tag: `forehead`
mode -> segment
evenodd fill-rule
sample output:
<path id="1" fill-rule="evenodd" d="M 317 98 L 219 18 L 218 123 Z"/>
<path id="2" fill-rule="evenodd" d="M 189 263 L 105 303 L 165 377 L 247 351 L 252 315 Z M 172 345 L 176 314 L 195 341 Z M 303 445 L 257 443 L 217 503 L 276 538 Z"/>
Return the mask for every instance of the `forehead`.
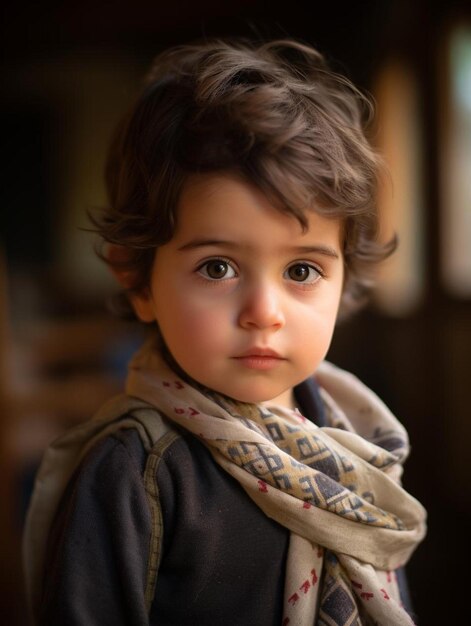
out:
<path id="1" fill-rule="evenodd" d="M 179 242 L 190 237 L 223 238 L 249 243 L 255 241 L 273 245 L 296 242 L 300 244 L 313 240 L 322 241 L 338 248 L 340 244 L 341 232 L 341 220 L 324 217 L 313 210 L 306 211 L 307 227 L 306 231 L 294 215 L 280 211 L 260 189 L 235 174 L 229 173 L 191 175 L 187 180 L 181 193 L 177 209 L 177 227 L 173 238 Z"/>

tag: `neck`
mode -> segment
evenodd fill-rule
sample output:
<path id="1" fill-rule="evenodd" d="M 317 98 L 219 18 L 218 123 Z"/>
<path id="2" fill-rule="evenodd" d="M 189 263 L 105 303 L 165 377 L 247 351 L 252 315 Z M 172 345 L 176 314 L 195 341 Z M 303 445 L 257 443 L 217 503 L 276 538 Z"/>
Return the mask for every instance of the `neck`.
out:
<path id="1" fill-rule="evenodd" d="M 293 410 L 296 408 L 296 405 L 294 397 L 293 389 L 289 388 L 278 396 L 268 401 L 261 402 L 262 405 L 267 406 L 274 405 L 278 405 L 288 409 Z"/>

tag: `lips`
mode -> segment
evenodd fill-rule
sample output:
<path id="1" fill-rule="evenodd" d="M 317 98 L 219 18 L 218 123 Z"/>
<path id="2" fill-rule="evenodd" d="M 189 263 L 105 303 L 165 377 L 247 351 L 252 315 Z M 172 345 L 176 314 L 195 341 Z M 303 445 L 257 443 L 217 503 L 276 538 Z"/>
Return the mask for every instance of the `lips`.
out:
<path id="1" fill-rule="evenodd" d="M 275 351 L 269 348 L 265 348 L 253 347 L 233 358 L 241 367 L 253 370 L 267 371 L 278 367 L 280 363 L 286 360 Z"/>

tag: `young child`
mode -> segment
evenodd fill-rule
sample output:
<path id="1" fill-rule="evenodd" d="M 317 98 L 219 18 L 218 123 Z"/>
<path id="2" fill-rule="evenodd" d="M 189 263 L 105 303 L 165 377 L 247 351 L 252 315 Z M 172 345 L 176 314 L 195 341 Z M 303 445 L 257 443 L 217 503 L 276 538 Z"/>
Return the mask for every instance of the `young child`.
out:
<path id="1" fill-rule="evenodd" d="M 25 560 L 34 614 L 39 624 L 216 626 L 413 624 L 405 607 L 405 588 L 396 575 L 425 534 L 425 514 L 420 504 L 400 487 L 401 464 L 409 452 L 406 432 L 381 401 L 356 378 L 324 361 L 338 316 L 352 310 L 371 282 L 371 270 L 394 246 L 379 244 L 375 192 L 379 160 L 365 138 L 362 120 L 368 103 L 348 80 L 329 71 L 321 55 L 305 44 L 283 40 L 259 45 L 238 41 L 212 41 L 172 49 L 158 56 L 142 93 L 121 126 L 113 143 L 107 173 L 110 207 L 96 223 L 105 243 L 104 256 L 124 288 L 136 316 L 156 330 L 130 363 L 125 395 L 113 399 L 92 420 L 67 434 L 48 450 L 39 473 L 25 533 Z"/>

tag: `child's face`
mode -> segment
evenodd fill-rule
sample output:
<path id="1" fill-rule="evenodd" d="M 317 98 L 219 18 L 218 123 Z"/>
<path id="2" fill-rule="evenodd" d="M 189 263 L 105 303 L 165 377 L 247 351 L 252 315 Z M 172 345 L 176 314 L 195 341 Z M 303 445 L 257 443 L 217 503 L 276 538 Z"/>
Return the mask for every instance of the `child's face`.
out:
<path id="1" fill-rule="evenodd" d="M 280 213 L 258 189 L 233 176 L 212 174 L 191 177 L 186 183 L 178 207 L 178 223 L 174 238 L 156 251 L 148 293 L 134 297 L 134 306 L 139 317 L 145 321 L 156 320 L 169 350 L 182 369 L 191 377 L 205 386 L 241 401 L 254 402 L 276 400 L 289 406 L 292 387 L 312 374 L 327 352 L 334 329 L 343 283 L 343 265 L 340 221 L 328 219 L 313 212 L 308 213 L 309 230 L 303 234 L 300 224 L 293 216 Z"/>

